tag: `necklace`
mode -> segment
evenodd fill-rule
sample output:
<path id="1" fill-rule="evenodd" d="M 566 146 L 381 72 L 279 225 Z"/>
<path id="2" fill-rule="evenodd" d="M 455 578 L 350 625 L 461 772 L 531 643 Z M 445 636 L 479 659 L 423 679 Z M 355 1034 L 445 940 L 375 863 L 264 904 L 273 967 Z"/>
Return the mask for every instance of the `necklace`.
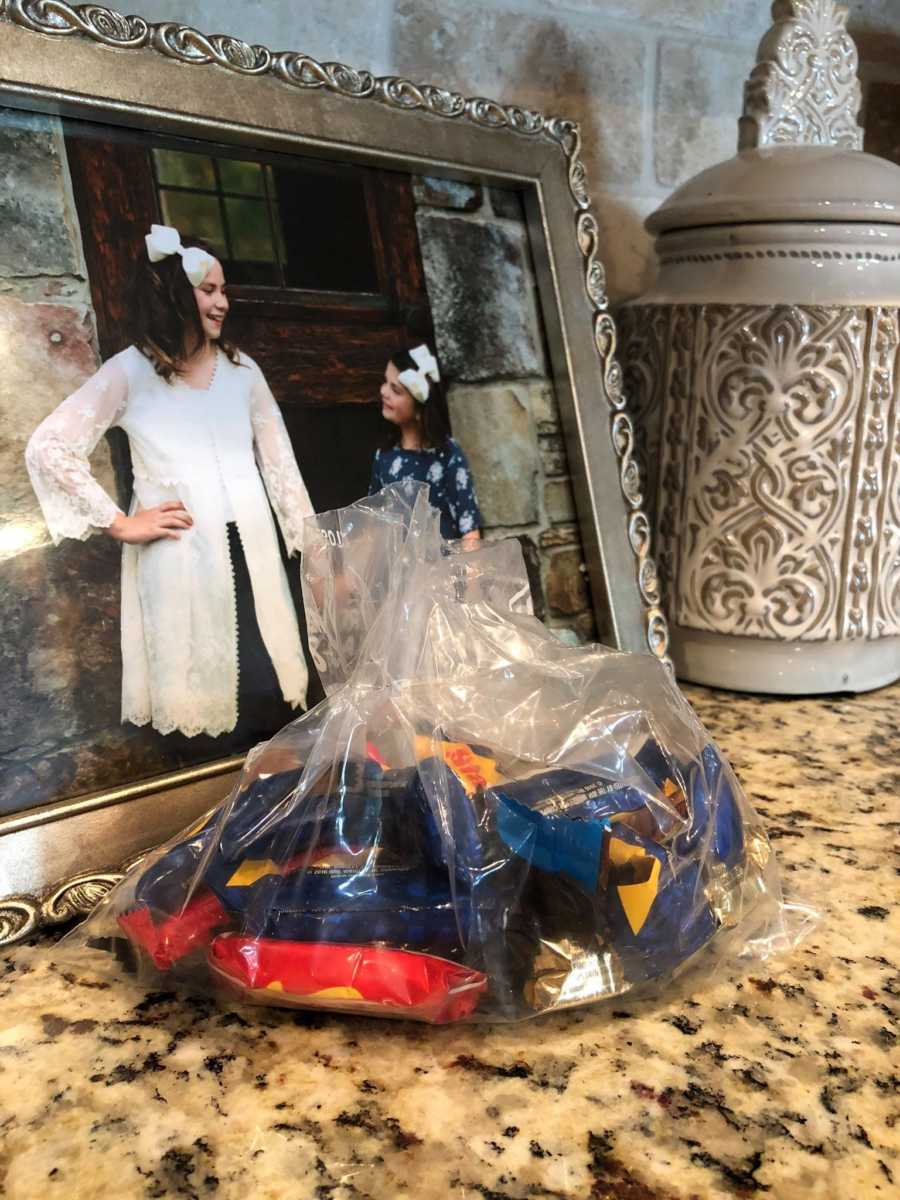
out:
<path id="1" fill-rule="evenodd" d="M 204 390 L 208 391 L 211 390 L 217 374 L 219 359 L 219 352 L 217 347 L 213 347 L 213 362 L 211 374 Z"/>
<path id="2" fill-rule="evenodd" d="M 187 387 L 194 391 L 203 392 L 207 392 L 211 390 L 216 377 L 219 359 L 219 352 L 217 347 L 213 347 L 212 354 L 212 368 L 208 379 L 202 384 L 195 384 L 190 382 L 183 375 L 181 382 Z"/>

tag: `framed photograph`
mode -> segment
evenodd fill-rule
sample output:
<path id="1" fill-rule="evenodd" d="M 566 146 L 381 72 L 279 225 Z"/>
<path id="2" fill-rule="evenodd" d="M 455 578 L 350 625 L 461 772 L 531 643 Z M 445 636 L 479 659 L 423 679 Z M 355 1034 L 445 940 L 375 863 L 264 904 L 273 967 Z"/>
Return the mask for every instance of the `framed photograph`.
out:
<path id="1" fill-rule="evenodd" d="M 3 659 L 0 735 L 0 944 L 91 908 L 131 862 L 224 797 L 247 750 L 319 700 L 323 694 L 306 646 L 297 552 L 303 515 L 346 505 L 414 466 L 398 446 L 390 390 L 392 378 L 419 379 L 447 449 L 419 465 L 447 511 L 447 536 L 520 539 L 537 614 L 566 641 L 593 641 L 665 657 L 667 646 L 597 237 L 574 122 L 365 71 L 89 6 L 8 0 L 0 7 L 0 193 L 0 464 L 0 583 Z M 177 312 L 207 332 L 208 371 L 189 379 L 167 369 L 166 332 Z M 193 307 L 185 317 L 166 281 L 176 280 Z"/>

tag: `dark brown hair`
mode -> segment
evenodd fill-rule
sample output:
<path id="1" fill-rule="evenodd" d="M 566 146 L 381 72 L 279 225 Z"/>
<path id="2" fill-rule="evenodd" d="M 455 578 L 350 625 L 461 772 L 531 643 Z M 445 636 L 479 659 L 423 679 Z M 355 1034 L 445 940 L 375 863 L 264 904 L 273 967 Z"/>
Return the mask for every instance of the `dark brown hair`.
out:
<path id="1" fill-rule="evenodd" d="M 192 285 L 185 273 L 180 255 L 174 253 L 155 263 L 151 262 L 143 243 L 138 253 L 134 277 L 134 307 L 133 342 L 150 361 L 159 375 L 168 382 L 178 373 L 180 363 L 204 342 L 204 334 Z M 220 336 L 217 343 L 232 363 L 239 364 L 238 350 L 226 337 Z M 200 239 L 187 237 L 181 242 L 184 248 L 197 247 L 216 257 L 213 247 Z"/>
<path id="2" fill-rule="evenodd" d="M 422 403 L 413 397 L 416 413 L 421 418 L 423 447 L 439 451 L 444 448 L 451 435 L 448 405 L 442 381 L 428 379 L 429 389 L 427 401 Z M 419 370 L 418 365 L 411 355 L 409 349 L 404 348 L 391 354 L 389 361 L 401 373 L 407 370 Z M 399 427 L 393 426 L 385 445 L 388 449 L 397 445 L 402 437 Z"/>

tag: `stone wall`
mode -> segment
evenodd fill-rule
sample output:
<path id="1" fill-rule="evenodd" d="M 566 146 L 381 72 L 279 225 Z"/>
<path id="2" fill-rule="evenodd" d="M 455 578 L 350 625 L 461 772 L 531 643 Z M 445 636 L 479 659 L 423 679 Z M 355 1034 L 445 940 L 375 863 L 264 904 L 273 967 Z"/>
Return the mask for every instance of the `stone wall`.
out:
<path id="1" fill-rule="evenodd" d="M 3 351 L 3 370 L 0 376 L 0 410 L 3 414 L 3 437 L 0 441 L 0 510 L 6 519 L 0 546 L 0 561 L 25 549 L 34 550 L 50 541 L 25 466 L 23 449 L 40 420 L 99 366 L 89 289 L 59 119 L 6 109 L 0 111 L 0 311 L 0 345 Z M 95 453 L 95 469 L 104 487 L 115 488 L 107 445 L 103 441 Z"/>
<path id="2" fill-rule="evenodd" d="M 577 641 L 597 638 L 584 574 L 573 500 L 556 399 L 548 371 L 536 283 L 532 267 L 521 200 L 515 192 L 422 177 L 414 182 L 418 229 L 438 353 L 446 383 L 453 431 L 469 457 L 488 538 L 518 537 L 528 563 L 536 613 L 563 637 Z"/>
<path id="3" fill-rule="evenodd" d="M 864 148 L 871 153 L 881 155 L 900 165 L 900 5 L 894 0 L 851 0 L 850 27 L 856 39 L 861 59 L 860 75 L 863 86 L 863 107 L 862 120 L 865 130 Z"/>
<path id="4" fill-rule="evenodd" d="M 249 0 L 224 8 L 215 0 L 136 0 L 132 7 L 152 20 L 179 19 L 208 31 L 226 32 L 276 48 L 301 50 L 321 60 L 337 60 L 385 74 L 395 74 L 573 117 L 582 124 L 589 181 L 606 239 L 604 250 L 611 296 L 616 301 L 640 293 L 653 277 L 652 245 L 642 227 L 643 220 L 681 181 L 735 152 L 743 82 L 754 62 L 759 40 L 770 24 L 771 0 L 345 0 L 338 6 L 330 0 Z M 860 47 L 866 105 L 879 125 L 889 122 L 896 131 L 900 66 L 900 3 L 896 0 L 845 0 L 850 12 L 849 27 Z"/>
<path id="5" fill-rule="evenodd" d="M 0 389 L 3 435 L 0 441 L 0 707 L 0 812 L 33 806 L 72 790 L 86 790 L 95 784 L 97 764 L 90 751 L 119 720 L 120 671 L 118 643 L 119 547 L 104 538 L 52 547 L 24 465 L 24 447 L 37 424 L 98 367 L 89 290 L 59 122 L 55 119 L 2 109 L 0 116 L 0 342 L 3 355 Z M 99 480 L 111 490 L 114 484 L 107 443 L 102 441 L 93 460 Z"/>

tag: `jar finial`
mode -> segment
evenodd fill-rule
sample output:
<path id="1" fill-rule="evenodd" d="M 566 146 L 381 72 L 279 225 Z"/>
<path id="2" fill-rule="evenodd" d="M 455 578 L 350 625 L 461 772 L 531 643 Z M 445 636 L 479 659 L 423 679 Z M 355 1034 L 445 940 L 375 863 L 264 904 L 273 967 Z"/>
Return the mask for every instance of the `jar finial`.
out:
<path id="1" fill-rule="evenodd" d="M 864 132 L 856 119 L 861 105 L 861 91 L 857 73 L 858 59 L 856 47 L 846 28 L 848 9 L 832 0 L 775 0 L 772 6 L 773 24 L 760 42 L 756 64 L 745 84 L 743 114 L 739 121 L 739 151 L 783 144 L 835 146 L 861 150 Z"/>

